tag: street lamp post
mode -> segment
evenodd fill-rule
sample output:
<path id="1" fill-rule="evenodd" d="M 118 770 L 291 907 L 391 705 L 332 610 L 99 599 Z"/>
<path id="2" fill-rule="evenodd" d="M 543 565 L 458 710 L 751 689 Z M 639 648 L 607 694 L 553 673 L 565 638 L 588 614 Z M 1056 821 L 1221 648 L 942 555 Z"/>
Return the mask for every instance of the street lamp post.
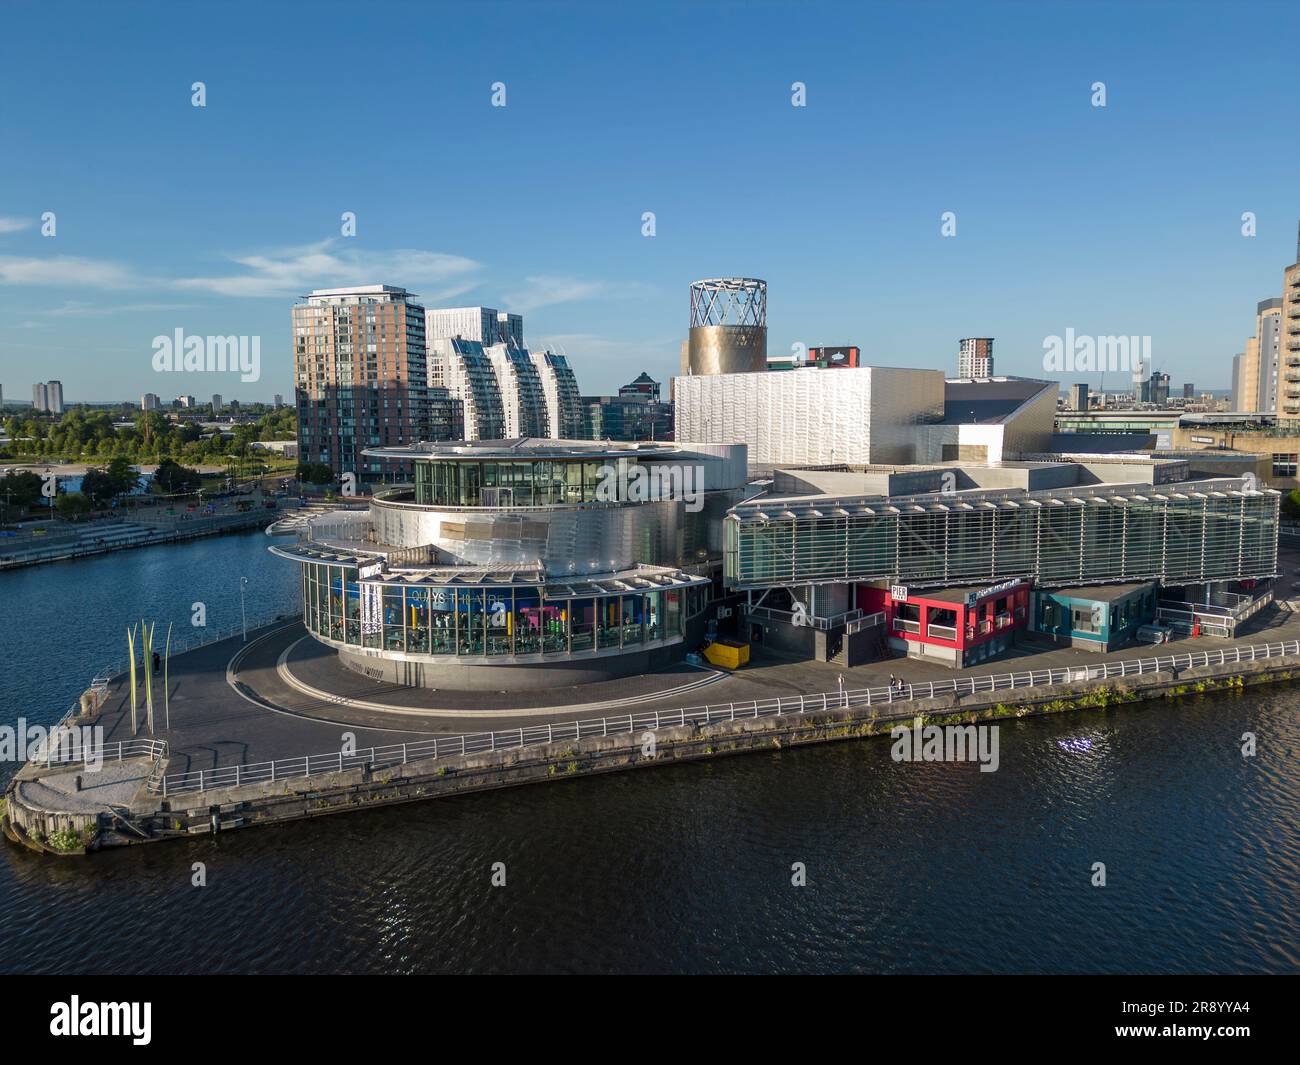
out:
<path id="1" fill-rule="evenodd" d="M 245 591 L 248 581 L 248 577 L 240 577 L 240 583 L 241 605 L 241 618 L 243 633 L 243 641 L 246 642 L 247 636 L 247 629 L 245 603 Z"/>

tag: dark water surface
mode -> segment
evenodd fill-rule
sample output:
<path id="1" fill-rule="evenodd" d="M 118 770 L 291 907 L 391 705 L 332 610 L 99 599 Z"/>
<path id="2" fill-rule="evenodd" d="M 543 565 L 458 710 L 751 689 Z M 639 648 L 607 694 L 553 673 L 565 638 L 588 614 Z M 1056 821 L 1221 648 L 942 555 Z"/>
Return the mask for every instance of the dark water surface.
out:
<path id="1" fill-rule="evenodd" d="M 1036 719 L 1002 726 L 1000 769 L 983 775 L 973 765 L 893 763 L 883 739 L 534 786 L 65 860 L 0 847 L 0 972 L 420 972 L 437 971 L 1296 972 L 1300 966 L 1300 699 L 1293 686 L 1280 686 L 1139 707 Z M 142 614 L 186 623 L 194 600 L 207 601 L 211 626 L 238 623 L 240 575 L 250 576 L 249 614 L 296 609 L 296 568 L 265 554 L 266 537 L 253 534 L 154 548 L 0 575 L 0 631 L 7 658 L 0 684 L 2 719 L 54 720 L 99 665 L 125 656 L 124 627 Z M 1239 739 L 1248 729 L 1258 735 L 1258 756 L 1244 760 Z M 794 862 L 807 865 L 807 887 L 790 886 Z M 1106 863 L 1107 887 L 1089 884 L 1094 862 Z M 194 862 L 206 865 L 207 887 L 190 886 Z M 505 863 L 506 886 L 490 886 L 496 862 Z"/>

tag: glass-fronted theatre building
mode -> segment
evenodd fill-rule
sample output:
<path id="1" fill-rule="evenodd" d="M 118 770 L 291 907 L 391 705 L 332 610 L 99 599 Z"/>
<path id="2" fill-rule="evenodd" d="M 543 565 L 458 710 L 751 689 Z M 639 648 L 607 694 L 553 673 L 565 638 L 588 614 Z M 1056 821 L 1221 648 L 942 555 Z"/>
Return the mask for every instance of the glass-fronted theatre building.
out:
<path id="1" fill-rule="evenodd" d="M 301 564 L 304 623 L 315 638 L 337 649 L 344 664 L 371 677 L 409 685 L 471 689 L 552 687 L 642 672 L 681 655 L 686 638 L 721 584 L 722 517 L 741 498 L 746 478 L 745 446 L 538 440 L 521 439 L 369 449 L 365 455 L 414 465 L 414 484 L 378 493 L 364 511 L 340 510 L 278 522 L 271 533 L 298 533 L 297 543 L 272 546 L 272 552 Z"/>

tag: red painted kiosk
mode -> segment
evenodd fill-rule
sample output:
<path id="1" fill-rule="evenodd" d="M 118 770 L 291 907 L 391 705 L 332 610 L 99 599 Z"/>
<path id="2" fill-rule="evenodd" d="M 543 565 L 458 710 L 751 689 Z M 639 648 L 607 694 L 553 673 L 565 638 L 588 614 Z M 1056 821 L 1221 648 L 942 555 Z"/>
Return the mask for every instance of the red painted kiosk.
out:
<path id="1" fill-rule="evenodd" d="M 1028 578 L 1016 578 L 985 588 L 913 589 L 901 586 L 858 585 L 857 605 L 866 611 L 884 611 L 890 646 L 912 657 L 923 658 L 960 668 L 997 656 L 1013 644 L 1015 630 L 1026 627 L 1031 583 Z"/>

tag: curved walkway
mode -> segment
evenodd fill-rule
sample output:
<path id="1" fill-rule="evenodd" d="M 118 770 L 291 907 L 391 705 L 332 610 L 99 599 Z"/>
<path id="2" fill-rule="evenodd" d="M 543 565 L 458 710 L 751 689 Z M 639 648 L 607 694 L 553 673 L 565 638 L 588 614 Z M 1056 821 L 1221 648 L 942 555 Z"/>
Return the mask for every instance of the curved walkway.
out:
<path id="1" fill-rule="evenodd" d="M 439 707 L 420 705 L 436 695 L 432 690 L 415 690 L 372 682 L 374 699 L 337 693 L 340 680 L 352 687 L 356 677 L 331 656 L 316 673 L 316 683 L 329 683 L 330 689 L 318 688 L 295 674 L 295 653 L 300 665 L 304 646 L 315 647 L 314 641 L 305 635 L 287 646 L 279 655 L 276 668 L 279 679 L 302 695 L 349 710 L 368 710 L 408 716 L 463 719 L 471 708 L 476 719 L 516 718 L 526 711 L 540 714 L 569 716 L 595 713 L 684 695 L 723 679 L 727 675 L 716 670 L 688 666 L 689 674 L 676 669 L 641 677 L 563 688 L 511 693 L 437 691 L 437 698 L 460 705 Z M 611 690 L 639 689 L 638 693 L 600 700 L 598 695 Z M 586 694 L 597 696 L 592 700 L 554 702 Z"/>

